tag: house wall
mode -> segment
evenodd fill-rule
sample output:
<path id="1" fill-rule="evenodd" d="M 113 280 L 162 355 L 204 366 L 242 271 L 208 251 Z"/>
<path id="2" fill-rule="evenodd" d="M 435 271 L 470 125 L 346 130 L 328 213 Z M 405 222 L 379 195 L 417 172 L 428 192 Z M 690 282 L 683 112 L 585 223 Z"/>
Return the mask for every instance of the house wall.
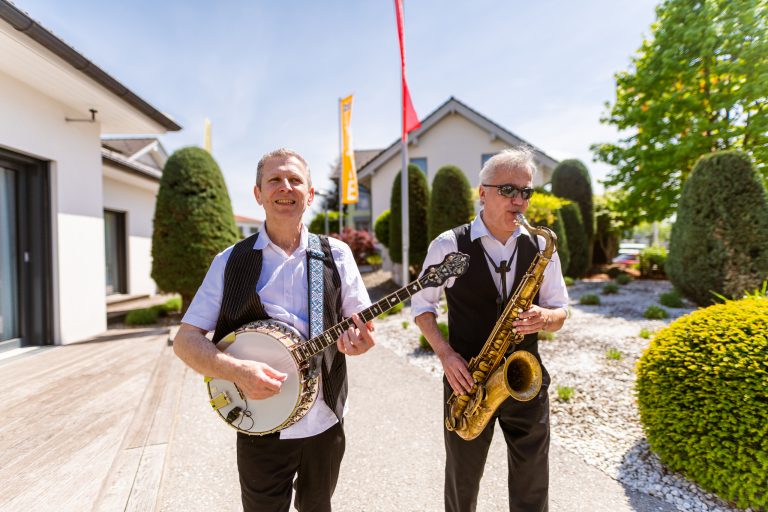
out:
<path id="1" fill-rule="evenodd" d="M 58 344 L 81 340 L 103 332 L 106 328 L 104 237 L 100 143 L 100 127 L 98 123 L 67 123 L 64 117 L 76 115 L 77 111 L 55 101 L 7 75 L 0 73 L 0 147 L 48 162 L 51 175 L 52 266 L 54 342 Z"/>
<path id="2" fill-rule="evenodd" d="M 127 274 L 128 294 L 137 295 L 152 295 L 156 293 L 157 285 L 151 277 L 152 258 L 151 253 L 152 232 L 156 198 L 159 188 L 159 183 L 142 178 L 129 175 L 122 171 L 105 166 L 103 184 L 103 208 L 126 213 L 126 230 Z"/>
<path id="3" fill-rule="evenodd" d="M 454 114 L 446 117 L 417 139 L 417 144 L 409 144 L 409 158 L 427 157 L 428 181 L 431 188 L 433 179 L 439 168 L 445 165 L 455 165 L 464 172 L 473 188 L 478 186 L 478 173 L 480 169 L 482 154 L 494 153 L 509 147 L 498 139 L 491 140 L 490 134 L 462 116 Z M 401 167 L 401 159 L 399 151 L 396 155 L 380 167 L 372 177 L 372 216 L 374 220 L 385 210 L 390 208 L 390 201 L 392 184 Z"/>

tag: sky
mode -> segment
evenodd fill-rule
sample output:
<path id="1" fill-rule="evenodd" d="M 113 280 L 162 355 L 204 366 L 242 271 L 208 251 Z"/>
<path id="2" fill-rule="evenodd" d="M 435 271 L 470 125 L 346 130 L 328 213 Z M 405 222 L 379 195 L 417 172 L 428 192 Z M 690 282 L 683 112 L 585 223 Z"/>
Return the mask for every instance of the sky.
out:
<path id="1" fill-rule="evenodd" d="M 175 120 L 184 130 L 159 136 L 168 153 L 185 146 L 202 144 L 205 117 L 212 121 L 213 154 L 227 182 L 235 214 L 263 219 L 263 212 L 252 196 L 256 164 L 263 153 L 286 146 L 301 153 L 310 165 L 316 189 L 329 189 L 328 173 L 339 152 L 338 99 L 353 93 L 352 133 L 354 149 L 385 148 L 400 137 L 400 65 L 393 0 L 280 0 L 183 0 L 110 2 L 73 0 L 13 0 L 17 6 L 146 101 Z M 523 0 L 404 0 L 407 76 L 415 109 L 422 119 L 452 96 L 557 159 L 578 158 L 588 166 L 596 193 L 603 190 L 599 182 L 611 169 L 593 161 L 589 148 L 592 143 L 617 141 L 617 131 L 599 121 L 615 97 L 614 73 L 626 70 L 654 21 L 656 0 L 527 1 Z"/>

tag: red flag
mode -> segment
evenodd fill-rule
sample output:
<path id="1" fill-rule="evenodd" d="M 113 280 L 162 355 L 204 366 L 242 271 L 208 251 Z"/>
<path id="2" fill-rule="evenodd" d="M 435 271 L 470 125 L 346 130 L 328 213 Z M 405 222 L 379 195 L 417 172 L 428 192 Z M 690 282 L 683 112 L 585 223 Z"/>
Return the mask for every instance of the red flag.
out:
<path id="1" fill-rule="evenodd" d="M 399 44 L 400 48 L 401 66 L 402 90 L 403 105 L 402 120 L 402 140 L 406 139 L 407 134 L 421 126 L 416 112 L 413 106 L 406 80 L 404 34 L 403 9 L 402 0 L 395 0 L 395 5 Z"/>

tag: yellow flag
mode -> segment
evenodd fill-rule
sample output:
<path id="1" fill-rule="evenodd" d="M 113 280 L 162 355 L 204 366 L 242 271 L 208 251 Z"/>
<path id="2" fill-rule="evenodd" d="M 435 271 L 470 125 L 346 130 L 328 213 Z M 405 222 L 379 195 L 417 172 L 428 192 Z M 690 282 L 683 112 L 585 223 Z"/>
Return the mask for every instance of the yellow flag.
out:
<path id="1" fill-rule="evenodd" d="M 211 135 L 211 124 L 210 120 L 206 117 L 204 128 L 204 141 L 203 146 L 206 151 L 210 153 L 212 152 Z"/>
<path id="2" fill-rule="evenodd" d="M 351 131 L 350 126 L 351 122 L 352 104 L 353 96 L 351 95 L 340 100 L 340 110 L 342 137 L 341 164 L 341 191 L 343 204 L 352 204 L 358 202 L 358 185 L 351 136 Z"/>

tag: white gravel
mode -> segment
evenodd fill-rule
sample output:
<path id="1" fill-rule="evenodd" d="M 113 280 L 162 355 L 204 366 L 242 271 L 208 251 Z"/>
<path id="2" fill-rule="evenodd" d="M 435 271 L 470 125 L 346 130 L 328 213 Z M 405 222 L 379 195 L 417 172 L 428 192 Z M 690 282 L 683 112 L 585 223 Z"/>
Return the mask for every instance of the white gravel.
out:
<path id="1" fill-rule="evenodd" d="M 641 329 L 658 330 L 673 320 L 694 310 L 691 304 L 679 309 L 665 308 L 671 317 L 666 320 L 647 320 L 641 315 L 650 304 L 659 305 L 658 296 L 672 288 L 667 281 L 638 281 L 619 287 L 619 294 L 602 296 L 601 291 L 605 283 L 580 281 L 569 288 L 572 316 L 552 340 L 538 343 L 542 359 L 552 378 L 550 390 L 552 437 L 554 443 L 580 456 L 588 463 L 630 487 L 661 498 L 683 511 L 733 512 L 738 510 L 683 477 L 666 469 L 649 449 L 640 424 L 634 395 L 635 363 L 650 341 L 639 336 Z M 436 356 L 419 348 L 419 331 L 410 317 L 410 310 L 408 306 L 399 313 L 376 321 L 377 341 L 438 379 L 442 377 L 442 368 Z M 582 306 L 577 303 L 583 294 L 600 295 L 601 306 Z M 568 401 L 558 399 L 558 387 L 569 387 L 574 391 Z M 621 352 L 619 360 L 607 357 L 608 350 Z M 437 321 L 447 321 L 444 310 Z"/>

